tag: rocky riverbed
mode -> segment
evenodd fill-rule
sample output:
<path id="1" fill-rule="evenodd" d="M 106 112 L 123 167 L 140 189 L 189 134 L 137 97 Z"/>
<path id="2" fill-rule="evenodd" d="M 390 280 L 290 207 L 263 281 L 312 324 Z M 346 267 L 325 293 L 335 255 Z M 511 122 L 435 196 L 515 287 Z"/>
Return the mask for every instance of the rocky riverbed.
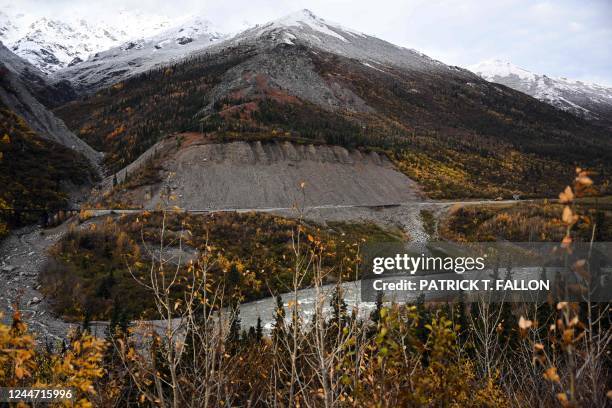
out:
<path id="1" fill-rule="evenodd" d="M 47 252 L 50 247 L 59 240 L 69 227 L 69 223 L 65 223 L 56 228 L 44 230 L 39 227 L 28 227 L 13 231 L 7 238 L 0 243 L 0 311 L 4 323 L 11 322 L 14 311 L 19 310 L 31 329 L 41 338 L 53 341 L 63 339 L 72 325 L 49 313 L 50 308 L 48 302 L 41 293 L 38 281 L 38 275 L 48 258 Z"/>

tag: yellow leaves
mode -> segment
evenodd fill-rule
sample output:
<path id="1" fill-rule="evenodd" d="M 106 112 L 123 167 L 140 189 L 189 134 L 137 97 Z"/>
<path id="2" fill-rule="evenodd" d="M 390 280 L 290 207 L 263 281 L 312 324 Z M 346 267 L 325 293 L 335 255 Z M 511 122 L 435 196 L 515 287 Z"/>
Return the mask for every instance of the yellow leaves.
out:
<path id="1" fill-rule="evenodd" d="M 118 136 L 124 132 L 125 132 L 126 129 L 124 125 L 122 124 L 106 136 L 107 141 L 108 140 L 116 138 Z"/>
<path id="2" fill-rule="evenodd" d="M 20 366 L 16 366 L 14 372 L 15 375 L 17 379 L 22 379 L 24 375 L 24 369 Z"/>
<path id="3" fill-rule="evenodd" d="M 560 393 L 556 394 L 557 399 L 563 408 L 564 407 L 569 406 L 569 402 L 566 393 Z"/>
<path id="4" fill-rule="evenodd" d="M 11 139 L 9 135 L 6 132 L 0 141 L 4 144 L 9 144 L 11 143 Z"/>
<path id="5" fill-rule="evenodd" d="M 549 380 L 549 381 L 558 383 L 560 382 L 560 378 L 557 372 L 557 368 L 553 366 L 551 367 L 550 367 L 545 371 L 543 375 L 545 379 Z"/>
<path id="6" fill-rule="evenodd" d="M 574 338 L 574 333 L 575 333 L 574 329 L 570 328 L 564 330 L 562 336 L 562 340 L 564 344 L 568 345 L 572 343 Z"/>
<path id="7" fill-rule="evenodd" d="M 573 225 L 574 224 L 578 221 L 579 217 L 579 216 L 573 213 L 572 209 L 568 206 L 566 205 L 563 210 L 562 216 L 562 220 L 565 224 L 569 225 Z"/>
<path id="8" fill-rule="evenodd" d="M 580 175 L 576 178 L 576 182 L 584 186 L 591 186 L 593 183 L 592 179 L 585 175 Z"/>
<path id="9" fill-rule="evenodd" d="M 559 194 L 559 202 L 563 204 L 570 203 L 574 200 L 575 197 L 571 187 L 567 186 L 563 192 Z"/>
<path id="10" fill-rule="evenodd" d="M 525 319 L 523 316 L 521 316 L 518 323 L 520 329 L 522 330 L 526 330 L 533 327 L 534 324 L 533 321 Z"/>

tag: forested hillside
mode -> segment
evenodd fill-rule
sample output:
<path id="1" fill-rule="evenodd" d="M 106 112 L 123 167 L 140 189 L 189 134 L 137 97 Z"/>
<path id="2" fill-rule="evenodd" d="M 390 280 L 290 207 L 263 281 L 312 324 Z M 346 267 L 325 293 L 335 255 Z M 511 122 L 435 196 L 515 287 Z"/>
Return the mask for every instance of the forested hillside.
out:
<path id="1" fill-rule="evenodd" d="M 56 112 L 76 134 L 97 150 L 107 152 L 106 163 L 111 170 L 117 170 L 127 165 L 163 136 L 171 132 L 193 130 L 198 129 L 197 113 L 206 103 L 206 93 L 220 81 L 225 71 L 240 63 L 249 56 L 238 53 L 221 58 L 201 57 L 166 68 L 151 71 L 98 92 L 93 96 L 82 101 L 76 101 L 59 108 Z"/>
<path id="2" fill-rule="evenodd" d="M 23 119 L 10 110 L 0 100 L 0 186 L 0 224 L 20 225 L 25 222 L 35 221 L 45 212 L 51 212 L 66 206 L 68 197 L 66 187 L 84 185 L 92 180 L 95 176 L 86 159 L 77 152 L 39 136 L 29 128 Z M 0 232 L 4 229 L 0 226 Z"/>
<path id="3" fill-rule="evenodd" d="M 302 46 L 287 46 L 282 44 L 263 51 L 249 46 L 234 47 L 202 56 L 121 82 L 88 98 L 65 105 L 56 111 L 76 133 L 96 148 L 109 152 L 106 162 L 114 171 L 124 167 L 160 138 L 171 132 L 203 130 L 222 140 L 287 138 L 312 140 L 349 147 L 385 150 L 406 174 L 422 184 L 432 197 L 492 197 L 513 195 L 548 196 L 559 190 L 577 164 L 594 169 L 605 179 L 612 163 L 612 141 L 602 129 L 504 86 L 489 83 L 461 69 L 425 72 L 386 66 L 369 66 L 351 59 Z M 318 101 L 308 87 L 310 79 L 296 78 L 289 90 L 280 85 L 283 74 L 270 69 L 284 64 L 305 66 L 329 87 L 329 98 L 341 101 L 333 106 Z M 265 66 L 257 60 L 265 52 Z"/>

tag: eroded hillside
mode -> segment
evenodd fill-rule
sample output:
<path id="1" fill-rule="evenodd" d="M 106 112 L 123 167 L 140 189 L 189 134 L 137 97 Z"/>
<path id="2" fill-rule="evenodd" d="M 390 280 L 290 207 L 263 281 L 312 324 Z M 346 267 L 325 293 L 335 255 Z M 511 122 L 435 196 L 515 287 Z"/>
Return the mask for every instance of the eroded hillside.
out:
<path id="1" fill-rule="evenodd" d="M 198 134 L 179 134 L 164 140 L 154 146 L 132 165 L 117 173 L 117 187 L 105 198 L 106 206 L 120 206 L 154 208 L 171 198 L 172 204 L 189 210 L 223 209 L 290 208 L 294 206 L 384 205 L 415 201 L 419 199 L 419 190 L 414 182 L 396 170 L 386 156 L 373 152 L 348 150 L 343 147 L 285 142 L 242 142 L 220 143 L 208 139 Z M 112 181 L 110 177 L 107 181 L 109 188 Z"/>

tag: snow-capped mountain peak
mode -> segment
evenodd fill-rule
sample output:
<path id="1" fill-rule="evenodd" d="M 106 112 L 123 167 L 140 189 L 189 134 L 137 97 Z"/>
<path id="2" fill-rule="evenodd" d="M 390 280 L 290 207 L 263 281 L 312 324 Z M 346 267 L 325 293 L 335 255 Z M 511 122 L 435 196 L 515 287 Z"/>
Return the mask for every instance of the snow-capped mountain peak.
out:
<path id="1" fill-rule="evenodd" d="M 497 59 L 490 59 L 468 67 L 472 72 L 476 73 L 485 79 L 492 81 L 496 77 L 505 77 L 513 75 L 517 76 L 518 78 L 530 80 L 535 80 L 535 74 L 510 62 Z"/>
<path id="2" fill-rule="evenodd" d="M 290 46 L 299 44 L 349 58 L 360 60 L 364 65 L 377 69 L 382 69 L 386 66 L 396 66 L 418 70 L 447 70 L 448 66 L 414 50 L 398 46 L 377 38 L 319 17 L 307 9 L 303 9 L 262 25 L 257 25 L 242 32 L 227 41 L 232 44 L 256 44 L 260 46 L 265 43 L 274 45 L 285 44 Z"/>
<path id="3" fill-rule="evenodd" d="M 488 81 L 502 84 L 529 95 L 558 108 L 572 113 L 578 116 L 607 123 L 612 123 L 612 88 L 587 82 L 568 79 L 564 77 L 555 77 L 534 73 L 509 62 L 496 59 L 492 59 L 467 67 L 473 72 Z"/>
<path id="4" fill-rule="evenodd" d="M 277 28 L 296 27 L 308 27 L 313 30 L 336 38 L 346 42 L 350 41 L 345 34 L 348 33 L 352 36 L 358 35 L 364 37 L 366 36 L 362 33 L 343 27 L 339 24 L 328 21 L 316 16 L 313 12 L 307 9 L 303 9 L 269 23 L 269 27 Z"/>
<path id="5" fill-rule="evenodd" d="M 105 47 L 118 41 L 117 37 L 106 27 L 94 27 L 83 20 L 72 24 L 53 19 L 42 18 L 37 20 L 28 26 L 26 34 L 12 44 L 8 44 L 11 50 L 32 63 L 44 72 L 49 73 L 66 66 L 76 59 L 81 60 L 86 59 L 92 52 Z"/>
<path id="6" fill-rule="evenodd" d="M 311 39 L 318 41 L 323 41 L 318 35 L 328 36 L 347 43 L 355 36 L 366 37 L 366 35 L 357 31 L 346 28 L 336 23 L 325 20 L 317 16 L 311 11 L 307 9 L 303 9 L 262 25 L 258 25 L 245 31 L 250 35 L 254 35 L 258 37 L 273 32 L 281 31 L 287 33 L 281 40 L 287 44 L 291 44 L 297 31 L 307 31 Z"/>

